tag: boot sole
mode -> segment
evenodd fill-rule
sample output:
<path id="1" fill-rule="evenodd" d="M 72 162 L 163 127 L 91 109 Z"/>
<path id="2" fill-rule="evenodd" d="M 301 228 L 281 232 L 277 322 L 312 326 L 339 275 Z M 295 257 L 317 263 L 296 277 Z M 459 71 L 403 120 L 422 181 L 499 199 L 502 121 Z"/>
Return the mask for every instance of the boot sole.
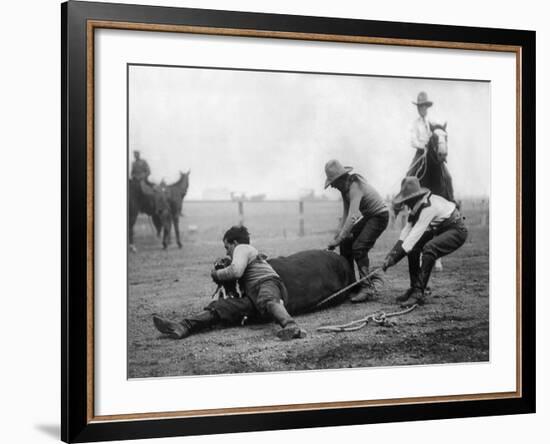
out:
<path id="1" fill-rule="evenodd" d="M 288 329 L 284 328 L 277 333 L 277 337 L 283 341 L 287 341 L 295 339 L 300 339 L 306 337 L 307 333 L 306 331 L 300 328 L 296 328 Z"/>
<path id="2" fill-rule="evenodd" d="M 182 332 L 178 332 L 179 326 L 171 321 L 165 320 L 159 317 L 153 316 L 153 322 L 158 331 L 169 336 L 170 338 L 175 339 L 181 339 L 185 336 Z"/>

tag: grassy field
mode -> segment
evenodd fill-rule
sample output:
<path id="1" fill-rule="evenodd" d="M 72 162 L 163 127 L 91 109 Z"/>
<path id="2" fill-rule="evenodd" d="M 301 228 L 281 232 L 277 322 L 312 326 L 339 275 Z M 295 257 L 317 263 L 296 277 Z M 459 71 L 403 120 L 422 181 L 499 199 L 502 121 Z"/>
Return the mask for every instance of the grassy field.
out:
<path id="1" fill-rule="evenodd" d="M 224 253 L 220 237 L 229 226 L 240 221 L 236 202 L 184 202 L 181 224 L 184 247 L 180 250 L 173 245 L 163 252 L 146 218 L 140 215 L 136 229 L 136 244 L 139 253 L 129 255 L 128 329 L 128 377 L 145 377 L 340 368 L 487 361 L 489 357 L 489 255 L 488 211 L 485 203 L 464 202 L 463 209 L 470 236 L 461 249 L 444 259 L 444 270 L 433 274 L 431 285 L 433 292 L 426 305 L 402 317 L 394 318 L 395 324 L 384 327 L 370 325 L 356 332 L 344 333 L 324 333 L 317 331 L 317 327 L 348 322 L 378 311 L 392 312 L 399 309 L 393 299 L 409 287 L 406 259 L 387 272 L 385 285 L 375 301 L 358 305 L 347 303 L 337 307 L 297 317 L 297 321 L 308 331 L 308 336 L 300 341 L 281 342 L 275 336 L 278 326 L 272 323 L 210 330 L 179 341 L 164 338 L 152 325 L 151 314 L 156 313 L 177 320 L 190 313 L 202 310 L 209 302 L 215 287 L 209 276 L 213 260 Z M 252 244 L 270 256 L 288 255 L 306 249 L 320 249 L 325 247 L 340 216 L 341 203 L 328 201 L 304 203 L 304 236 L 299 236 L 298 202 L 244 202 L 244 221 L 252 235 Z M 373 265 L 379 264 L 398 237 L 401 221 L 397 220 L 380 238 L 370 255 Z"/>

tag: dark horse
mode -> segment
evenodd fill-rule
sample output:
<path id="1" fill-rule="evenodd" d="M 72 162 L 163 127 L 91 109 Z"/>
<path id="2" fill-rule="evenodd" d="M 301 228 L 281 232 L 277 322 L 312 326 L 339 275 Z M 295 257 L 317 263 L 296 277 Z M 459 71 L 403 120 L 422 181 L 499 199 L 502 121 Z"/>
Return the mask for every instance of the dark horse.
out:
<path id="1" fill-rule="evenodd" d="M 134 236 L 133 229 L 139 213 L 144 213 L 150 216 L 158 236 L 162 235 L 162 246 L 166 249 L 170 242 L 170 234 L 172 225 L 174 225 L 178 248 L 182 247 L 179 230 L 179 218 L 181 214 L 182 202 L 188 190 L 190 170 L 186 173 L 180 173 L 180 177 L 178 181 L 170 185 L 158 185 L 144 181 L 129 180 L 129 204 L 128 208 L 129 214 L 129 246 L 132 251 L 136 251 L 134 244 Z"/>
<path id="2" fill-rule="evenodd" d="M 434 194 L 441 196 L 450 201 L 455 202 L 452 180 L 446 166 L 446 162 L 448 151 L 448 136 L 446 130 L 447 123 L 442 125 L 438 124 L 430 124 L 432 135 L 423 154 L 416 156 L 407 173 L 407 176 L 414 176 L 418 177 L 421 185 L 427 188 Z"/>

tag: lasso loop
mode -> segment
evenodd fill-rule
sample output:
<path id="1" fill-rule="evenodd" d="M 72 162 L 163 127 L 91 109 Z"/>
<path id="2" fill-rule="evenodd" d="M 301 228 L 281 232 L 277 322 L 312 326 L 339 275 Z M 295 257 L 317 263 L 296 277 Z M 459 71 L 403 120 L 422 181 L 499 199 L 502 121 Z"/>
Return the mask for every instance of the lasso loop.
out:
<path id="1" fill-rule="evenodd" d="M 404 315 L 410 313 L 419 305 L 415 304 L 402 311 L 388 313 L 382 312 L 373 313 L 363 318 L 344 324 L 318 327 L 317 330 L 323 332 L 352 332 L 363 328 L 371 321 L 380 326 L 386 326 L 390 325 L 388 319 L 389 318 Z"/>

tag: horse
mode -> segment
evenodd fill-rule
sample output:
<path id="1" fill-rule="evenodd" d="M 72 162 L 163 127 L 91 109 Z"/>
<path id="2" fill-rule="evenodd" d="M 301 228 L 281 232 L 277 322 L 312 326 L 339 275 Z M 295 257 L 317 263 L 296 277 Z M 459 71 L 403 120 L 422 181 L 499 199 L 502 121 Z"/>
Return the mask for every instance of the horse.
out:
<path id="1" fill-rule="evenodd" d="M 129 179 L 128 186 L 128 225 L 129 233 L 128 233 L 130 249 L 135 252 L 136 250 L 134 243 L 134 232 L 133 228 L 136 222 L 139 213 L 143 213 L 151 217 L 151 218 L 158 237 L 160 235 L 162 227 L 162 222 L 156 208 L 155 196 L 151 191 L 155 185 L 145 180 Z"/>
<path id="2" fill-rule="evenodd" d="M 416 157 L 409 169 L 406 176 L 415 176 L 419 178 L 421 186 L 429 189 L 432 193 L 443 197 L 448 200 L 456 203 L 454 196 L 454 191 L 451 177 L 446 166 L 446 161 L 448 153 L 448 135 L 446 131 L 447 123 L 443 124 L 434 124 L 430 123 L 430 129 L 432 133 L 424 153 Z"/>
<path id="3" fill-rule="evenodd" d="M 179 230 L 179 217 L 181 213 L 182 202 L 187 192 L 189 184 L 189 178 L 190 170 L 186 173 L 180 172 L 180 177 L 178 181 L 170 185 L 158 185 L 143 180 L 139 181 L 130 178 L 129 185 L 129 203 L 128 207 L 129 215 L 128 221 L 129 225 L 129 246 L 132 251 L 137 251 L 134 244 L 134 236 L 133 229 L 139 213 L 144 213 L 151 216 L 158 237 L 162 234 L 162 245 L 165 250 L 170 242 L 170 234 L 172 225 L 174 225 L 178 247 L 182 249 Z"/>

